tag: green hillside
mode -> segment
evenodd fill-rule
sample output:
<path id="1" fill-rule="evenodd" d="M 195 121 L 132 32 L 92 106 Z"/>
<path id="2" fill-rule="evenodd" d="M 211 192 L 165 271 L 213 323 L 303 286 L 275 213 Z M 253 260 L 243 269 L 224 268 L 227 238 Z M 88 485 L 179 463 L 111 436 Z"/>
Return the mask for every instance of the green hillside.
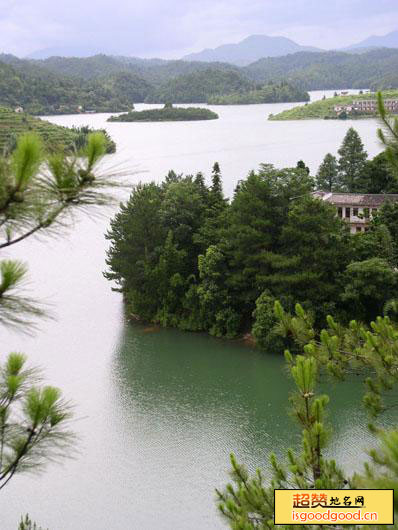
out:
<path id="1" fill-rule="evenodd" d="M 369 50 L 361 54 L 350 52 L 305 52 L 291 53 L 281 57 L 269 57 L 261 59 L 245 67 L 240 67 L 220 62 L 211 63 L 182 60 L 141 59 L 129 57 L 114 57 L 103 55 L 81 58 L 52 57 L 44 60 L 22 60 L 9 55 L 0 55 L 0 60 L 30 73 L 38 71 L 42 77 L 44 71 L 60 76 L 90 80 L 111 76 L 123 72 L 133 73 L 144 79 L 156 89 L 173 79 L 195 73 L 205 71 L 211 68 L 219 71 L 240 73 L 244 78 L 263 84 L 271 82 L 277 83 L 284 81 L 294 84 L 304 90 L 358 88 L 397 88 L 398 50 L 385 48 Z"/>
<path id="2" fill-rule="evenodd" d="M 151 85 L 136 74 L 119 72 L 111 76 L 96 80 L 85 80 L 81 78 L 61 77 L 42 68 L 34 69 L 28 61 L 19 61 L 12 65 L 0 61 L 0 105 L 14 108 L 20 106 L 27 112 L 31 114 L 42 115 L 76 113 L 91 110 L 98 112 L 117 112 L 128 111 L 134 102 L 142 102 L 152 89 Z"/>
<path id="3" fill-rule="evenodd" d="M 48 150 L 52 151 L 58 148 L 63 148 L 67 150 L 72 150 L 75 146 L 80 147 L 84 144 L 84 140 L 88 133 L 91 132 L 89 128 L 71 129 L 53 124 L 45 120 L 31 116 L 25 113 L 16 113 L 11 109 L 4 107 L 0 107 L 0 154 L 10 151 L 14 148 L 18 136 L 27 132 L 34 132 L 39 134 Z M 115 144 L 108 136 L 108 140 L 107 153 L 115 152 Z"/>
<path id="4" fill-rule="evenodd" d="M 162 102 L 185 103 L 206 103 L 210 97 L 217 95 L 224 95 L 236 92 L 245 92 L 256 87 L 254 83 L 244 77 L 240 73 L 233 71 L 227 71 L 216 69 L 210 67 L 205 70 L 185 75 L 172 79 L 155 90 L 152 96 L 147 98 L 147 102 L 157 103 Z"/>
<path id="5" fill-rule="evenodd" d="M 209 98 L 208 103 L 216 105 L 231 105 L 254 104 L 268 103 L 289 102 L 305 102 L 310 100 L 310 96 L 307 92 L 287 83 L 282 83 L 278 84 L 269 84 L 257 89 L 241 93 L 238 92 L 227 95 L 223 95 L 213 96 Z"/>
<path id="6" fill-rule="evenodd" d="M 275 58 L 264 58 L 242 69 L 242 73 L 256 81 L 264 83 L 285 81 L 293 84 L 305 90 L 334 89 L 338 90 L 350 88 L 398 88 L 396 74 L 398 70 L 398 49 L 379 49 L 360 54 L 355 54 L 343 52 L 302 52 Z"/>
<path id="7" fill-rule="evenodd" d="M 377 95 L 370 93 L 360 95 L 353 95 L 341 96 L 329 98 L 293 108 L 294 109 L 287 110 L 275 115 L 270 115 L 269 120 L 281 121 L 286 120 L 303 120 L 336 118 L 336 114 L 334 111 L 334 105 L 350 105 L 354 100 L 365 99 L 375 99 Z M 384 98 L 398 98 L 398 90 L 389 90 L 382 93 Z M 349 116 L 349 119 L 355 119 L 355 116 Z M 367 115 L 364 117 L 372 117 Z"/>
<path id="8" fill-rule="evenodd" d="M 21 105 L 27 113 L 37 115 L 66 114 L 89 111 L 102 112 L 123 112 L 131 110 L 134 103 L 144 102 L 151 103 L 201 103 L 238 104 L 268 102 L 297 101 L 306 100 L 301 94 L 309 90 L 326 89 L 364 88 L 379 89 L 398 88 L 398 49 L 380 49 L 358 54 L 342 52 L 301 52 L 281 57 L 264 58 L 244 68 L 222 63 L 212 63 L 119 57 L 101 55 L 85 58 L 72 58 L 54 57 L 44 60 L 22 60 L 10 55 L 0 54 L 0 105 L 14 108 Z M 289 85 L 297 91 L 295 95 L 279 89 L 278 94 L 262 90 L 264 85 Z"/>

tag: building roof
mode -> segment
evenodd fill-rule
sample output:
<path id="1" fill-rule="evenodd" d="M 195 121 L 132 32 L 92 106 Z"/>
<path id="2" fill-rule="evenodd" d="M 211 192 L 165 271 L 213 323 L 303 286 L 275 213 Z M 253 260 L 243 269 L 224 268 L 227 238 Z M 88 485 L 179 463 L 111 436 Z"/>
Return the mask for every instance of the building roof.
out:
<path id="1" fill-rule="evenodd" d="M 378 207 L 389 201 L 394 202 L 398 202 L 398 194 L 367 194 L 345 193 L 340 193 L 317 191 L 313 193 L 313 196 L 335 205 L 348 206 L 371 207 Z"/>

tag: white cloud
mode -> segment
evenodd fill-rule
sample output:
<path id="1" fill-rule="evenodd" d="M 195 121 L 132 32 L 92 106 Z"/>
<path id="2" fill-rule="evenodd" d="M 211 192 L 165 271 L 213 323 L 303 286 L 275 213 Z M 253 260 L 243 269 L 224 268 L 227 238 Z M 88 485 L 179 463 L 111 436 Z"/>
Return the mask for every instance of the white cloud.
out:
<path id="1" fill-rule="evenodd" d="M 332 2 L 325 0 L 140 0 L 131 1 L 123 0 L 69 0 L 65 3 L 52 0 L 0 0 L 0 34 L 2 50 L 24 55 L 37 49 L 56 46 L 91 46 L 100 50 L 145 56 L 161 55 L 166 56 L 179 56 L 188 51 L 199 50 L 204 47 L 213 47 L 223 43 L 237 41 L 250 34 L 257 33 L 288 36 L 301 43 L 327 47 L 341 47 L 375 33 L 382 34 L 398 28 L 398 5 L 396 0 L 336 0 Z"/>

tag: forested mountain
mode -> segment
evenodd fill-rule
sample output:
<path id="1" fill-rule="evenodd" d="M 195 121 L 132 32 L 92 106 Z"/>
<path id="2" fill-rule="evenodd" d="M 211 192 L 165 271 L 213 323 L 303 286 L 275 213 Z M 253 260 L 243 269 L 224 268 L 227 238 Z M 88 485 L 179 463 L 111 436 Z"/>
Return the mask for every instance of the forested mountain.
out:
<path id="1" fill-rule="evenodd" d="M 215 97 L 220 98 L 234 94 L 239 95 L 260 89 L 264 85 L 285 83 L 302 92 L 319 89 L 370 88 L 398 88 L 398 49 L 379 49 L 359 54 L 340 52 L 301 52 L 280 57 L 262 59 L 243 68 L 224 63 L 215 63 L 179 61 L 167 61 L 159 59 L 142 59 L 101 55 L 85 58 L 70 58 L 54 57 L 43 60 L 22 60 L 10 55 L 0 55 L 0 105 L 11 107 L 21 106 L 31 114 L 50 114 L 71 113 L 92 110 L 99 112 L 119 112 L 128 111 L 134 103 L 144 102 L 163 103 L 167 102 L 184 103 L 196 103 L 207 102 Z M 284 96 L 285 91 L 279 91 L 276 101 L 292 101 L 291 95 Z M 255 94 L 255 103 L 261 100 L 261 94 Z M 253 93 L 245 102 L 253 102 Z"/>
<path id="2" fill-rule="evenodd" d="M 288 38 L 276 36 L 272 37 L 264 35 L 253 35 L 246 38 L 239 43 L 225 44 L 213 49 L 206 49 L 200 52 L 189 54 L 183 58 L 187 61 L 206 61 L 210 62 L 219 61 L 225 62 L 241 66 L 247 65 L 263 57 L 277 57 L 301 51 L 318 51 L 319 49 L 307 46 L 302 46 Z"/>
<path id="3" fill-rule="evenodd" d="M 384 79 L 389 78 L 393 81 L 398 69 L 398 50 L 392 49 L 379 49 L 360 54 L 351 54 L 343 52 L 330 52 L 316 53 L 302 52 L 277 58 L 268 58 L 262 59 L 244 68 L 243 72 L 254 80 L 263 82 L 276 81 L 287 81 L 307 90 L 326 89 L 367 88 L 376 83 L 384 83 Z"/>
<path id="4" fill-rule="evenodd" d="M 226 95 L 237 92 L 244 92 L 254 88 L 254 83 L 237 72 L 209 68 L 203 71 L 180 76 L 167 82 L 159 87 L 146 101 L 152 102 L 167 101 L 175 103 L 196 103 L 207 102 L 212 96 L 219 95 Z"/>
<path id="5" fill-rule="evenodd" d="M 99 78 L 124 72 L 132 73 L 142 76 L 150 83 L 160 83 L 178 76 L 209 69 L 209 67 L 227 71 L 239 71 L 239 68 L 223 63 L 215 63 L 210 66 L 207 62 L 190 62 L 179 60 L 143 59 L 133 57 L 113 56 L 100 54 L 90 57 L 53 57 L 43 60 L 22 60 L 10 55 L 0 55 L 0 61 L 6 62 L 17 68 L 25 70 L 32 70 L 49 71 L 56 75 L 81 78 L 86 80 Z"/>
<path id="6" fill-rule="evenodd" d="M 134 102 L 144 101 L 152 89 L 151 85 L 137 74 L 125 72 L 116 73 L 98 80 L 88 80 L 57 75 L 41 67 L 37 68 L 29 62 L 16 60 L 13 65 L 0 62 L 0 105 L 14 108 L 21 106 L 28 112 L 32 114 L 53 114 L 72 113 L 80 111 L 94 110 L 98 112 L 116 112 L 129 110 Z"/>
<path id="7" fill-rule="evenodd" d="M 293 102 L 306 102 L 310 100 L 308 92 L 301 90 L 297 87 L 285 82 L 277 84 L 271 83 L 255 89 L 244 92 L 235 92 L 225 95 L 219 95 L 211 96 L 208 101 L 210 104 L 223 105 L 259 104 L 264 103 Z"/>
<path id="8" fill-rule="evenodd" d="M 9 55 L 0 55 L 0 61 L 5 62 L 21 70 L 43 75 L 47 70 L 59 76 L 76 77 L 86 79 L 97 79 L 125 72 L 136 74 L 152 85 L 159 85 L 183 75 L 206 71 L 212 69 L 227 72 L 238 72 L 245 77 L 260 83 L 288 81 L 306 90 L 333 88 L 334 89 L 356 87 L 367 88 L 378 83 L 385 88 L 390 86 L 393 88 L 397 87 L 396 78 L 398 67 L 398 49 L 376 49 L 359 54 L 354 52 L 300 52 L 286 55 L 282 57 L 270 57 L 261 59 L 243 68 L 220 62 L 213 63 L 194 61 L 168 61 L 160 59 L 142 59 L 131 57 L 121 57 L 101 55 L 85 58 L 72 58 L 52 57 L 42 61 L 21 60 Z"/>

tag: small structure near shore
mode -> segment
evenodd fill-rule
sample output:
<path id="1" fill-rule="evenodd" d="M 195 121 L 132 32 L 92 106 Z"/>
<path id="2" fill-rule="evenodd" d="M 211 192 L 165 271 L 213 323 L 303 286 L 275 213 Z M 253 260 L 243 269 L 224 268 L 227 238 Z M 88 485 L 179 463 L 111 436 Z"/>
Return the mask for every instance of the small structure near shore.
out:
<path id="1" fill-rule="evenodd" d="M 344 113 L 348 114 L 371 115 L 375 115 L 378 111 L 378 103 L 376 99 L 361 99 L 359 100 L 355 100 L 351 103 L 346 105 L 342 104 L 334 106 L 334 110 L 337 115 Z M 385 99 L 384 104 L 386 111 L 393 114 L 398 114 L 398 99 Z"/>
<path id="2" fill-rule="evenodd" d="M 398 194 L 363 194 L 316 191 L 312 195 L 319 199 L 334 205 L 336 207 L 338 216 L 350 224 L 350 233 L 357 233 L 369 230 L 369 223 L 372 218 L 377 212 L 379 208 L 383 206 L 386 202 L 398 202 Z"/>

